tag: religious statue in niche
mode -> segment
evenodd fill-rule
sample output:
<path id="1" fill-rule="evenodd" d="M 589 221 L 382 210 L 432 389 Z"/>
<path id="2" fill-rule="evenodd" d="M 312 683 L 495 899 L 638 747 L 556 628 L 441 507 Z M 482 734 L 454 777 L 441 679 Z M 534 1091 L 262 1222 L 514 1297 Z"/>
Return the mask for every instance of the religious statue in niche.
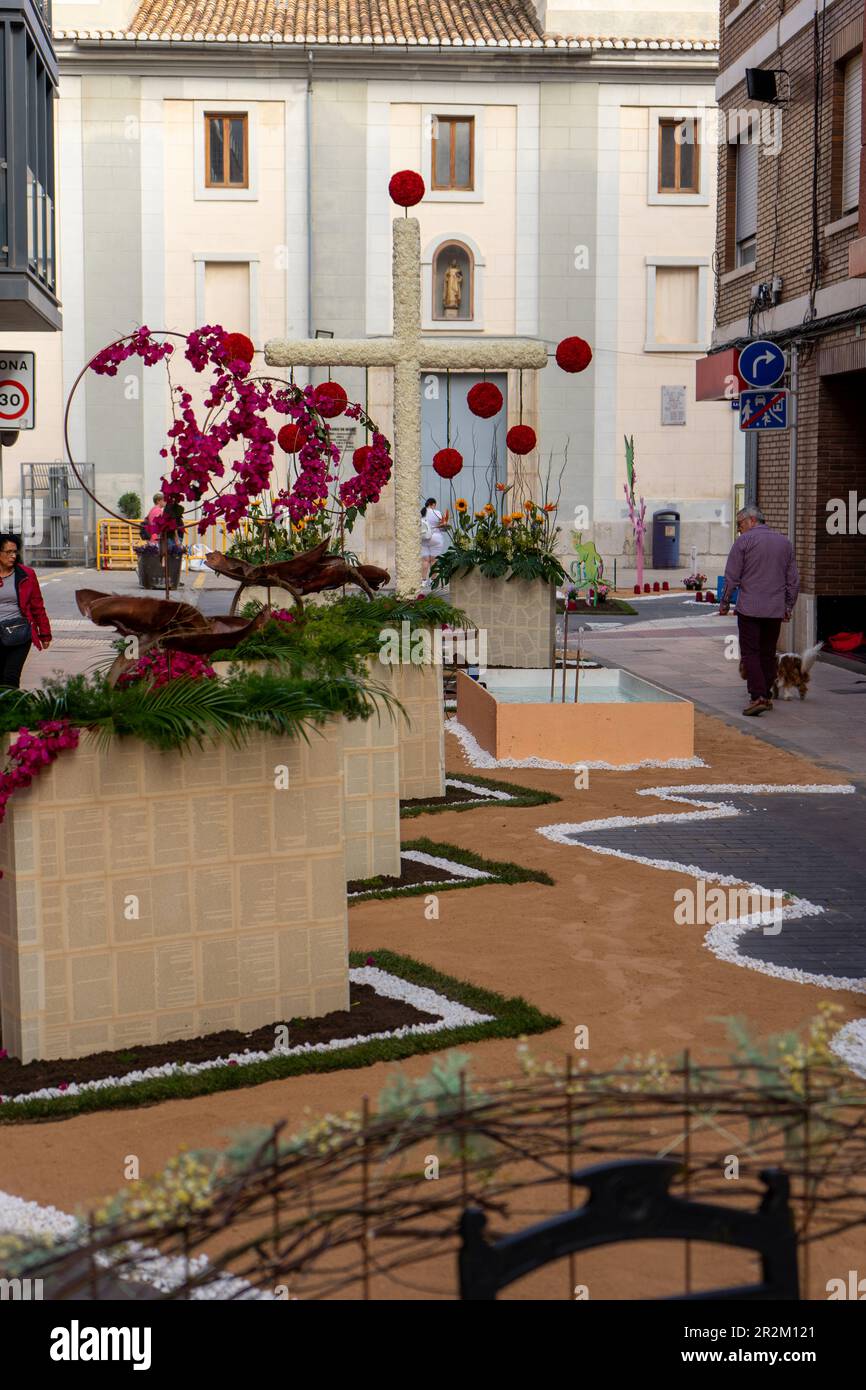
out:
<path id="1" fill-rule="evenodd" d="M 443 279 L 443 296 L 442 301 L 445 318 L 459 318 L 462 299 L 463 273 L 459 267 L 456 258 L 452 256 L 450 264 L 446 270 Z"/>
<path id="2" fill-rule="evenodd" d="M 471 253 L 460 241 L 447 241 L 439 247 L 434 257 L 431 312 L 434 320 L 471 320 L 473 315 L 474 285 L 474 267 Z"/>

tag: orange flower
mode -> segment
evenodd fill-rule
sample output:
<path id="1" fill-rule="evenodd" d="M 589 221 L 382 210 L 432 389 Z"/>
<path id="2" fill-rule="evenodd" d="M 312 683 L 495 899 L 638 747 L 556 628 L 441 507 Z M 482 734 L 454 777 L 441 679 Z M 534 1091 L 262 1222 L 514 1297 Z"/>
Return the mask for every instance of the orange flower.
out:
<path id="1" fill-rule="evenodd" d="M 529 513 L 534 510 L 534 503 L 530 500 L 526 500 L 523 505 L 525 512 Z"/>
<path id="2" fill-rule="evenodd" d="M 488 502 L 483 509 L 483 513 L 489 515 L 494 513 L 495 511 L 493 504 Z"/>
<path id="3" fill-rule="evenodd" d="M 556 504 L 551 502 L 544 505 L 543 511 L 548 513 L 556 510 Z"/>
<path id="4" fill-rule="evenodd" d="M 504 527 L 507 527 L 510 523 L 513 518 L 509 515 L 505 515 L 502 519 L 502 523 Z"/>
<path id="5" fill-rule="evenodd" d="M 468 502 L 463 498 L 458 498 L 456 501 L 456 509 L 460 514 L 465 513 L 468 509 Z"/>
<path id="6" fill-rule="evenodd" d="M 484 519 L 486 514 L 486 510 L 476 510 L 474 515 L 478 519 Z"/>
<path id="7" fill-rule="evenodd" d="M 507 486 L 505 484 L 497 482 L 495 486 L 497 491 L 501 492 L 505 492 L 507 490 Z"/>

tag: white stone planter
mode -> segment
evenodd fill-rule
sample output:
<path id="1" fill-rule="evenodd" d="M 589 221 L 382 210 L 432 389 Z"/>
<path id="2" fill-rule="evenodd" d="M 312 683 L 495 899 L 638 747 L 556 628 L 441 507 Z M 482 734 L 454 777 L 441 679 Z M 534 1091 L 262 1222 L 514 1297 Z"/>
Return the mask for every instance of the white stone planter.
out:
<path id="1" fill-rule="evenodd" d="M 182 755 L 158 753 L 133 739 L 115 740 L 105 750 L 87 736 L 10 800 L 0 834 L 0 1021 L 8 1054 L 23 1059 L 68 1057 L 189 1037 L 226 1029 L 251 1030 L 264 1024 L 348 1008 L 348 977 L 342 721 L 335 721 L 304 740 L 262 735 L 239 751 L 223 745 Z"/>
<path id="2" fill-rule="evenodd" d="M 477 568 L 452 576 L 450 583 L 450 600 L 454 606 L 465 612 L 472 625 L 486 634 L 486 664 L 492 667 L 551 668 L 554 658 L 556 627 L 555 585 L 539 580 L 486 578 Z"/>

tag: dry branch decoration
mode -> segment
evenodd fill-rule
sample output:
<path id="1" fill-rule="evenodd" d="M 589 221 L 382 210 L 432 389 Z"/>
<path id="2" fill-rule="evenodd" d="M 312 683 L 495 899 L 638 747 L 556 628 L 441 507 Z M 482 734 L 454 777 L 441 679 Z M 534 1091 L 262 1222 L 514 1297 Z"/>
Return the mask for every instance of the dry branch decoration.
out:
<path id="1" fill-rule="evenodd" d="M 226 1152 L 195 1156 L 195 1176 L 185 1185 L 178 1177 L 185 1154 L 160 1179 L 134 1186 L 93 1216 L 84 1241 L 49 1251 L 16 1243 L 5 1250 L 5 1266 L 55 1280 L 53 1297 L 74 1297 L 98 1279 L 97 1258 L 108 1257 L 113 1277 L 133 1277 L 151 1259 L 208 1253 L 209 1263 L 172 1291 L 171 1298 L 189 1298 L 230 1272 L 262 1291 L 288 1284 L 297 1298 L 397 1297 L 401 1288 L 445 1298 L 453 1296 L 458 1217 L 469 1203 L 485 1211 L 497 1236 L 566 1209 L 571 1203 L 570 1175 L 584 1166 L 618 1157 L 682 1156 L 682 1187 L 692 1199 L 749 1207 L 761 1192 L 760 1170 L 779 1163 L 790 1173 L 805 1297 L 809 1298 L 809 1249 L 866 1225 L 866 1137 L 862 1121 L 866 1087 L 831 1059 L 826 1008 L 805 1044 L 790 1043 L 791 1050 L 742 1048 L 739 1061 L 713 1068 L 693 1065 L 686 1054 L 676 1065 L 652 1054 L 598 1074 L 568 1057 L 564 1064 L 539 1064 L 521 1043 L 521 1074 L 473 1087 L 460 1053 L 437 1060 L 428 1076 L 412 1080 L 399 1072 L 378 1101 L 378 1109 L 325 1116 L 287 1140 L 282 1127 L 238 1141 Z M 426 1181 L 425 1166 L 430 1154 L 439 1156 L 438 1181 Z M 738 1154 L 738 1182 L 726 1180 L 726 1159 Z M 573 1298 L 571 1280 L 563 1277 L 563 1297 Z"/>

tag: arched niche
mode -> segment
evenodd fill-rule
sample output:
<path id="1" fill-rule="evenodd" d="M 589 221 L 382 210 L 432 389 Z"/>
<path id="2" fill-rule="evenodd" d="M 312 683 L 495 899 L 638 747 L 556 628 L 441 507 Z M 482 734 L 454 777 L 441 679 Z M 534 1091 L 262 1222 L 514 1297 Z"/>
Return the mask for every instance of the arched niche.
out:
<path id="1" fill-rule="evenodd" d="M 422 257 L 423 328 L 428 329 L 443 328 L 451 331 L 482 328 L 482 299 L 484 262 L 475 243 L 466 236 L 442 236 L 428 246 Z"/>

